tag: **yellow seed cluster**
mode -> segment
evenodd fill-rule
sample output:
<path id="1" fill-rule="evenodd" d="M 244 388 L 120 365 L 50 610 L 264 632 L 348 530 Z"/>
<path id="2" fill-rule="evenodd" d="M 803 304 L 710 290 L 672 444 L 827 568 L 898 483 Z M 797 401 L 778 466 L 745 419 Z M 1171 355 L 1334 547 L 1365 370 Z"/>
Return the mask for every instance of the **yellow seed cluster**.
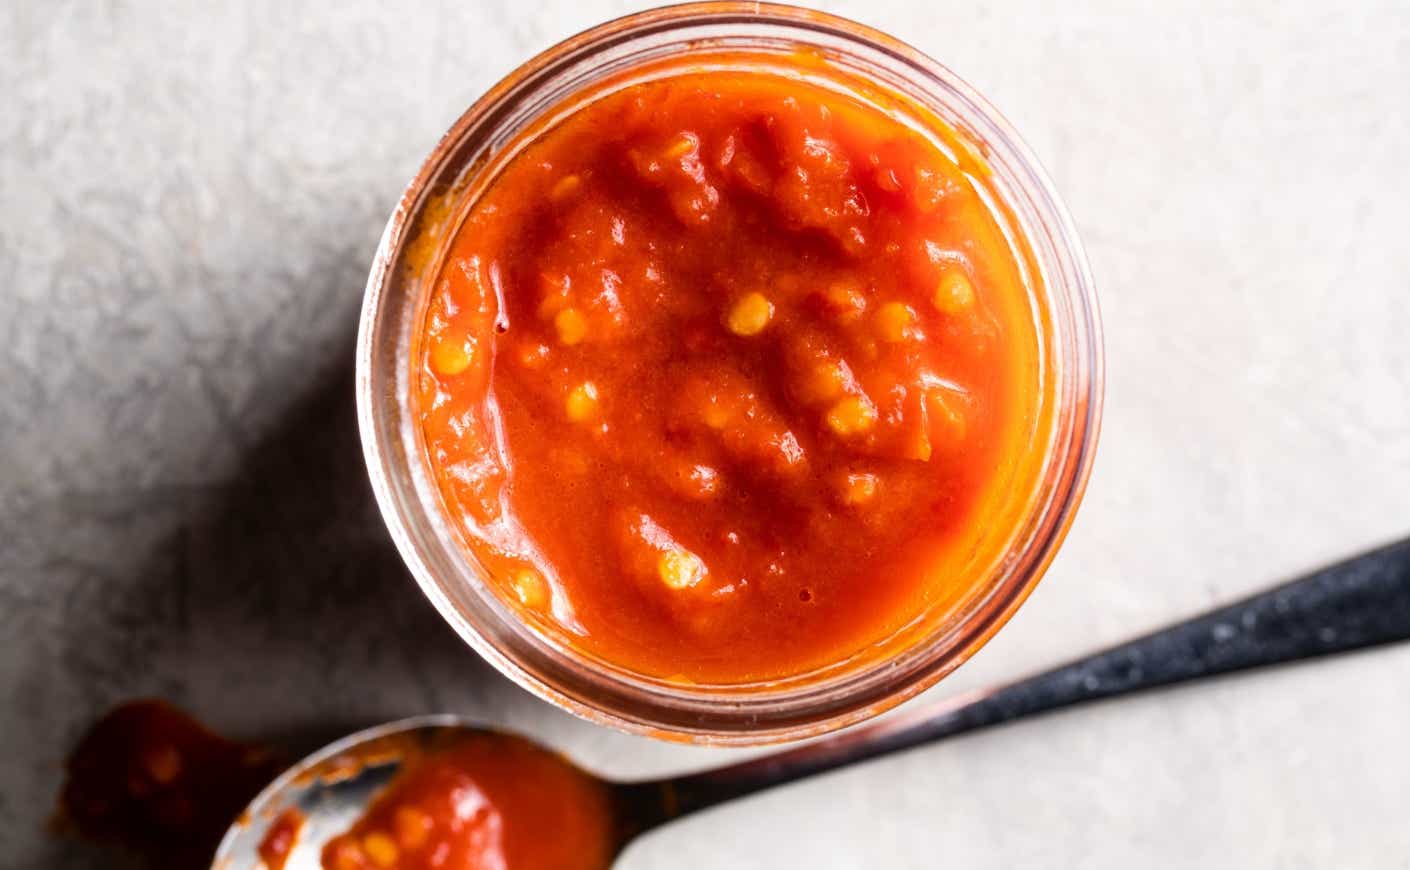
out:
<path id="1" fill-rule="evenodd" d="M 582 180 L 580 176 L 575 174 L 570 174 L 558 180 L 550 190 L 550 198 L 556 201 L 563 200 L 577 191 L 582 186 Z"/>
<path id="2" fill-rule="evenodd" d="M 658 574 L 665 585 L 674 590 L 682 590 L 695 586 L 705 575 L 705 566 L 701 558 L 688 550 L 680 549 L 670 549 L 660 555 L 657 565 Z"/>
<path id="3" fill-rule="evenodd" d="M 394 841 L 387 834 L 380 832 L 372 832 L 364 837 L 362 841 L 363 850 L 375 867 L 390 868 L 394 866 L 398 860 L 400 851 Z"/>
<path id="4" fill-rule="evenodd" d="M 595 416 L 598 405 L 599 395 L 596 386 L 591 382 L 585 382 L 576 386 L 569 391 L 565 401 L 565 414 L 571 422 L 583 422 Z"/>
<path id="5" fill-rule="evenodd" d="M 510 581 L 515 595 L 524 606 L 533 609 L 540 609 L 548 602 L 549 594 L 546 581 L 538 571 L 530 568 L 521 568 L 511 572 Z"/>
<path id="6" fill-rule="evenodd" d="M 554 325 L 560 342 L 567 346 L 575 345 L 583 341 L 588 332 L 588 323 L 582 312 L 575 308 L 566 308 L 558 312 L 554 317 Z"/>
<path id="7" fill-rule="evenodd" d="M 717 403 L 710 403 L 705 406 L 702 414 L 702 418 L 706 425 L 715 430 L 722 430 L 729 422 L 730 418 L 730 414 L 727 409 Z"/>
<path id="8" fill-rule="evenodd" d="M 691 134 L 683 132 L 675 137 L 663 152 L 667 159 L 677 160 L 683 157 L 689 152 L 696 147 L 697 140 Z"/>
<path id="9" fill-rule="evenodd" d="M 965 273 L 957 268 L 945 272 L 939 281 L 932 297 L 933 306 L 943 314 L 954 315 L 965 312 L 973 306 L 975 299 L 975 290 Z"/>
<path id="10" fill-rule="evenodd" d="M 864 396 L 848 396 L 833 404 L 826 415 L 826 422 L 830 429 L 839 436 L 848 437 L 863 434 L 871 430 L 877 421 L 877 412 L 873 404 Z"/>
<path id="11" fill-rule="evenodd" d="M 430 355 L 430 363 L 433 370 L 440 375 L 453 376 L 461 374 L 470 366 L 471 357 L 466 349 L 464 341 L 446 338 L 440 341 L 432 349 Z"/>
<path id="12" fill-rule="evenodd" d="M 909 306 L 900 302 L 888 302 L 880 307 L 876 313 L 876 324 L 879 335 L 883 341 L 894 343 L 905 340 L 908 336 L 910 330 L 916 321 L 916 312 Z"/>
<path id="13" fill-rule="evenodd" d="M 774 306 L 765 296 L 757 292 L 751 292 L 737 300 L 730 309 L 726 319 L 726 325 L 731 332 L 740 336 L 752 336 L 764 331 L 774 314 Z"/>
<path id="14" fill-rule="evenodd" d="M 826 361 L 812 367 L 801 378 L 797 387 L 798 395 L 804 402 L 819 403 L 832 401 L 840 396 L 848 382 L 847 370 L 840 361 Z"/>
<path id="15" fill-rule="evenodd" d="M 412 806 L 400 806 L 395 812 L 393 821 L 397 840 L 403 849 L 413 851 L 425 844 L 430 834 L 433 822 L 428 814 Z"/>

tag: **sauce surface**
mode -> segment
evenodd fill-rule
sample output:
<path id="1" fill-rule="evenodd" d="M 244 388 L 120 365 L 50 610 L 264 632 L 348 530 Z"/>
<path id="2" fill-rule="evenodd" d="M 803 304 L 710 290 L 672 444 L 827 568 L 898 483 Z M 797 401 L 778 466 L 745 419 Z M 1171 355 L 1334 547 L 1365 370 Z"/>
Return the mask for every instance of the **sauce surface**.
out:
<path id="1" fill-rule="evenodd" d="M 321 860 L 325 870 L 430 870 L 434 868 L 476 868 L 480 870 L 606 870 L 616 849 L 610 803 L 607 788 L 560 757 L 519 737 L 489 733 L 470 737 L 448 748 L 406 760 L 404 768 L 349 830 L 325 844 Z"/>
<path id="2" fill-rule="evenodd" d="M 504 597 L 532 622 L 594 656 L 639 673 L 699 683 L 732 684 L 795 675 L 840 662 L 894 634 L 925 612 L 954 607 L 971 593 L 988 545 L 1008 532 L 997 513 L 1038 407 L 1037 338 L 1020 268 L 973 181 L 973 156 L 871 104 L 798 78 L 744 68 L 674 74 L 607 92 L 531 138 L 476 199 L 449 246 L 430 293 L 419 341 L 416 389 L 426 453 L 446 506 Z"/>
<path id="3" fill-rule="evenodd" d="M 263 862 L 263 870 L 284 870 L 290 856 L 297 845 L 306 821 L 304 814 L 294 806 L 282 811 L 272 822 L 257 847 L 257 854 Z"/>

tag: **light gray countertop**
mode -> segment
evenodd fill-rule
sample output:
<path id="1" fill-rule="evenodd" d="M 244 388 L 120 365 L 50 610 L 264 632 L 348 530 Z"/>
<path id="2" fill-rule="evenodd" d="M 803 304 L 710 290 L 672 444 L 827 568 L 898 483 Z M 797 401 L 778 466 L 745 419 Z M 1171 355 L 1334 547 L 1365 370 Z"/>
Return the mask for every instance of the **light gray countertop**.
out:
<path id="1" fill-rule="evenodd" d="M 635 4 L 582 0 L 521 4 L 474 0 L 417 6 L 361 0 L 187 4 L 10 1 L 0 8 L 0 693 L 0 867 L 105 867 L 103 859 L 43 831 L 69 746 L 109 704 L 137 695 L 169 696 L 233 735 L 295 740 L 428 710 L 466 712 L 540 737 L 602 772 L 625 776 L 707 766 L 729 753 L 659 744 L 581 723 L 516 689 L 465 650 L 409 583 L 371 505 L 354 430 L 349 369 L 354 321 L 372 249 L 398 193 L 441 132 L 479 92 L 535 50 Z M 1048 577 L 1008 628 L 934 696 L 1000 681 L 1225 600 L 1410 530 L 1410 10 L 1401 2 L 1134 5 L 1118 2 L 936 4 L 854 0 L 828 7 L 903 36 L 977 85 L 1012 119 L 1053 175 L 1086 241 L 1105 310 L 1109 374 L 1104 440 L 1084 509 Z M 1096 706 L 957 740 L 765 795 L 658 832 L 629 850 L 623 868 L 1167 867 L 1410 867 L 1410 647 L 1399 647 Z"/>

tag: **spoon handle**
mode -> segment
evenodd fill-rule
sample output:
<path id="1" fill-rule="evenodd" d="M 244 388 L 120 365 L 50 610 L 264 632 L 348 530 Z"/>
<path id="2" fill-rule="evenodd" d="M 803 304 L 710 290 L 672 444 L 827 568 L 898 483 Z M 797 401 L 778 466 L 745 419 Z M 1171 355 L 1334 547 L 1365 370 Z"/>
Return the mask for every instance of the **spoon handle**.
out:
<path id="1" fill-rule="evenodd" d="M 955 698 L 936 707 L 925 707 L 784 751 L 722 768 L 661 782 L 626 787 L 631 789 L 660 788 L 661 822 L 736 797 L 857 762 L 936 741 L 954 735 L 1090 701 L 1231 672 L 1410 639 L 1410 543 L 1408 539 L 1326 568 L 1249 598 L 1012 684 Z"/>

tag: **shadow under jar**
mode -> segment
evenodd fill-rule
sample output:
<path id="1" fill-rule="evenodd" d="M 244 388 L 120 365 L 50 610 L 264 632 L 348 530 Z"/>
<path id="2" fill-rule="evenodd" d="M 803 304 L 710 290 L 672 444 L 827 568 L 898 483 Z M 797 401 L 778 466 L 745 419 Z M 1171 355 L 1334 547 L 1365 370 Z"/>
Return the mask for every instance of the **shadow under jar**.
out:
<path id="1" fill-rule="evenodd" d="M 978 649 L 1010 617 L 1039 579 L 1069 526 L 1090 470 L 1100 417 L 1102 364 L 1096 300 L 1076 232 L 1041 169 L 999 114 L 951 72 L 889 36 L 823 13 L 752 3 L 703 3 L 654 10 L 607 23 L 549 49 L 501 81 L 455 123 L 406 191 L 383 236 L 366 290 L 357 358 L 359 418 L 373 488 L 396 544 L 424 592 L 467 643 L 519 685 L 589 720 L 662 738 L 728 745 L 807 738 L 876 715 L 932 685 Z"/>

